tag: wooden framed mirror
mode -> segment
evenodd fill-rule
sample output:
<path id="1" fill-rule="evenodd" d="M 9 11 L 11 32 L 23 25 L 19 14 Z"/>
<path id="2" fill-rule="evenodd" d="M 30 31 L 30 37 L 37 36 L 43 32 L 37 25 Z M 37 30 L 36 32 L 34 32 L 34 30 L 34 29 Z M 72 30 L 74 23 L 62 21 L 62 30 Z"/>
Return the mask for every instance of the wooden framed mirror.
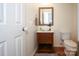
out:
<path id="1" fill-rule="evenodd" d="M 45 25 L 50 26 L 48 25 L 53 26 L 53 7 L 39 7 L 39 25 Z"/>

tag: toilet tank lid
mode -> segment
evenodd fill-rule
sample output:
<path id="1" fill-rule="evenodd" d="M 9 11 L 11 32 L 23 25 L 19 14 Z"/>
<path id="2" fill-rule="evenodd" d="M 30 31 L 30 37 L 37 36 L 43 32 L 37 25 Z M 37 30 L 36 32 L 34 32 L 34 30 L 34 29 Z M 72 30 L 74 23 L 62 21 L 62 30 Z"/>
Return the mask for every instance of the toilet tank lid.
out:
<path id="1" fill-rule="evenodd" d="M 77 43 L 71 40 L 64 40 L 64 44 L 68 44 L 66 45 L 73 47 L 77 47 Z"/>

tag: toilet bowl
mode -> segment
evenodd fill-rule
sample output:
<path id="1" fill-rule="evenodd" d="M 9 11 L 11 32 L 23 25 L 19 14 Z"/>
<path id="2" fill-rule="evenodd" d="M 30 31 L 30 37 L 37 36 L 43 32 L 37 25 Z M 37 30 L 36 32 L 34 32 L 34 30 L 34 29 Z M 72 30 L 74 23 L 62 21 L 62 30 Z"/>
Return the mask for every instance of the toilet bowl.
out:
<path id="1" fill-rule="evenodd" d="M 64 40 L 64 44 L 65 50 L 64 51 L 67 56 L 74 56 L 76 53 L 77 49 L 77 45 L 74 41 L 70 40 Z"/>
<path id="2" fill-rule="evenodd" d="M 77 48 L 77 43 L 70 39 L 70 33 L 69 32 L 66 32 L 62 33 L 62 38 L 63 44 L 65 49 L 64 50 L 66 56 L 74 56 L 76 54 Z"/>

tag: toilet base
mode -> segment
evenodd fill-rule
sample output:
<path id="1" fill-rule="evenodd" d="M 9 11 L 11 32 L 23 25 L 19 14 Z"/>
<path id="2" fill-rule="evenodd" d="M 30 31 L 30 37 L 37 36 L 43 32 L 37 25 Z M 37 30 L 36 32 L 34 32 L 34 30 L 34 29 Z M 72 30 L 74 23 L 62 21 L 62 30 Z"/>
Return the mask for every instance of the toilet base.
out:
<path id="1" fill-rule="evenodd" d="M 64 51 L 66 56 L 75 56 L 76 52 L 77 51 L 72 51 L 65 49 Z"/>

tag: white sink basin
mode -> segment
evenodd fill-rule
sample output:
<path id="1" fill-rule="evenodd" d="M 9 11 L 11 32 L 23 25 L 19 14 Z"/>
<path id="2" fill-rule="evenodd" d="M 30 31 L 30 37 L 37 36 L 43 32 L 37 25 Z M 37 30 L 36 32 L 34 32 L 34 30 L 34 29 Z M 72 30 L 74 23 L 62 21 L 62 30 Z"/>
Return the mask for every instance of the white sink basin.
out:
<path id="1" fill-rule="evenodd" d="M 50 32 L 54 32 L 54 29 L 52 28 L 47 27 L 49 26 L 38 26 L 37 28 L 37 32 L 44 32 L 45 33 Z M 49 30 L 50 29 L 52 30 Z"/>
<path id="2" fill-rule="evenodd" d="M 50 33 L 55 31 L 38 31 L 36 32 L 40 32 L 44 33 L 42 32 L 46 33 L 48 33 L 46 32 Z"/>

